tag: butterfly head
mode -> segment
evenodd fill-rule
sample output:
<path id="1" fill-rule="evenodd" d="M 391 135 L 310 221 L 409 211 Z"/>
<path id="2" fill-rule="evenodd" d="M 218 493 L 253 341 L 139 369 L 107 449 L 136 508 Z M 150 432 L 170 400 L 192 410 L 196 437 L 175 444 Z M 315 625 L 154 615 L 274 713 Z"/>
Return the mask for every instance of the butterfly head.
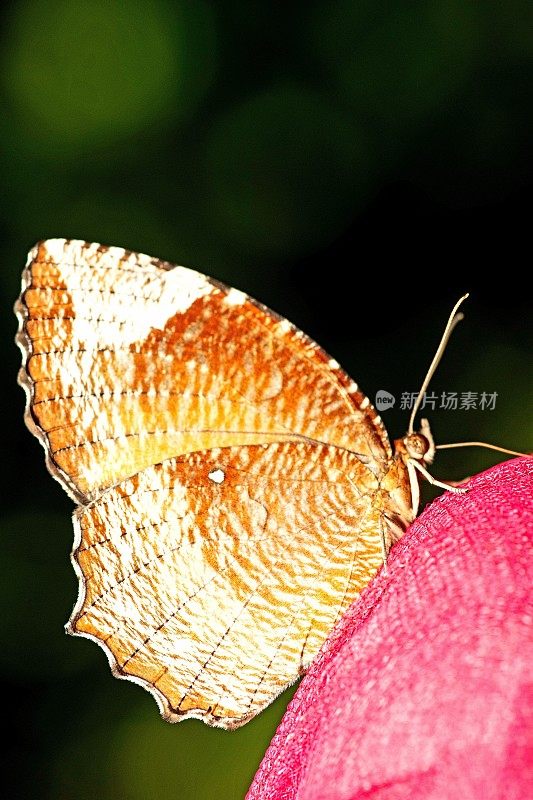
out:
<path id="1" fill-rule="evenodd" d="M 402 456 L 404 460 L 411 460 L 423 464 L 432 464 L 435 453 L 435 446 L 429 423 L 427 419 L 422 419 L 420 431 L 409 433 L 402 438 L 395 441 L 395 450 Z"/>

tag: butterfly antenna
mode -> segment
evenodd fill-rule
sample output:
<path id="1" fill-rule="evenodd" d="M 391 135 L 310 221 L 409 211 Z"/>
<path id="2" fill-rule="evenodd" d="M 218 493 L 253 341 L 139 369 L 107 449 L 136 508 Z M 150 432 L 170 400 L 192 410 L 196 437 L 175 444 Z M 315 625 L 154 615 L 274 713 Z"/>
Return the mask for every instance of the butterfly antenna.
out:
<path id="1" fill-rule="evenodd" d="M 441 359 L 450 337 L 455 327 L 465 316 L 461 313 L 457 313 L 458 309 L 463 302 L 468 298 L 469 294 L 467 293 L 460 298 L 453 307 L 437 350 L 428 370 L 418 395 L 409 420 L 408 434 L 413 433 L 414 427 L 414 420 L 421 404 L 426 390 Z"/>
<path id="2" fill-rule="evenodd" d="M 500 452 L 511 455 L 520 456 L 526 456 L 530 454 L 515 451 L 485 442 L 471 441 L 473 442 L 461 442 L 437 445 L 436 444 L 436 449 L 447 449 L 470 446 L 476 446 L 494 450 Z"/>

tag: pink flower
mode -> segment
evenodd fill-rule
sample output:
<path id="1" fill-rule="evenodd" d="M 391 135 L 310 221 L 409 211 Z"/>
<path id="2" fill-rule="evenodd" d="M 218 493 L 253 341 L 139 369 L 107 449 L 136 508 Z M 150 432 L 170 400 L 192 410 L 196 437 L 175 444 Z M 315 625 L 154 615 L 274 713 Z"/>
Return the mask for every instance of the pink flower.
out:
<path id="1" fill-rule="evenodd" d="M 533 797 L 533 675 L 532 598 L 533 458 L 520 458 L 501 464 L 471 479 L 466 495 L 443 494 L 426 509 L 392 551 L 387 566 L 346 614 L 329 638 L 292 701 L 253 781 L 246 800 L 522 800 Z"/>

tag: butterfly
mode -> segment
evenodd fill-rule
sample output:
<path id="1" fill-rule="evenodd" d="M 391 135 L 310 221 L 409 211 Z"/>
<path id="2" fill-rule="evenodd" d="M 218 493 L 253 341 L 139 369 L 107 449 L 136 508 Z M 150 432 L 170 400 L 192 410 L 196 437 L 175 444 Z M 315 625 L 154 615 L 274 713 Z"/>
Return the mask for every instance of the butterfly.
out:
<path id="1" fill-rule="evenodd" d="M 192 717 L 229 730 L 249 721 L 308 668 L 337 621 L 381 567 L 388 551 L 418 513 L 418 475 L 433 458 L 434 448 L 428 424 L 391 445 L 383 423 L 366 396 L 331 357 L 292 324 L 244 294 L 192 270 L 119 248 L 67 239 L 52 239 L 38 243 L 30 252 L 16 309 L 23 362 L 18 378 L 27 393 L 26 424 L 44 447 L 48 469 L 75 502 L 73 565 L 79 580 L 79 595 L 66 630 L 94 641 L 105 650 L 114 675 L 139 683 L 153 694 L 163 717 L 171 723 Z"/>

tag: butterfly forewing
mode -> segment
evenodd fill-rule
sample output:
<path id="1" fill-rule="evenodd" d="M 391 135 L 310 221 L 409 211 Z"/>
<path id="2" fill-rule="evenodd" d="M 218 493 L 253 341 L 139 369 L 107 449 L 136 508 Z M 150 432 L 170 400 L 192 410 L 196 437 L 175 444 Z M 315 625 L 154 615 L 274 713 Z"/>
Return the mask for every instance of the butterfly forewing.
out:
<path id="1" fill-rule="evenodd" d="M 350 449 L 380 460 L 391 458 L 387 435 L 367 399 L 328 356 L 298 330 L 240 292 L 221 285 L 196 272 L 124 250 L 69 240 L 50 240 L 37 246 L 30 255 L 18 311 L 21 322 L 20 343 L 25 357 L 20 379 L 29 392 L 29 424 L 44 444 L 50 469 L 76 499 L 94 498 L 103 489 L 149 465 L 179 454 L 213 447 L 307 438 Z"/>

